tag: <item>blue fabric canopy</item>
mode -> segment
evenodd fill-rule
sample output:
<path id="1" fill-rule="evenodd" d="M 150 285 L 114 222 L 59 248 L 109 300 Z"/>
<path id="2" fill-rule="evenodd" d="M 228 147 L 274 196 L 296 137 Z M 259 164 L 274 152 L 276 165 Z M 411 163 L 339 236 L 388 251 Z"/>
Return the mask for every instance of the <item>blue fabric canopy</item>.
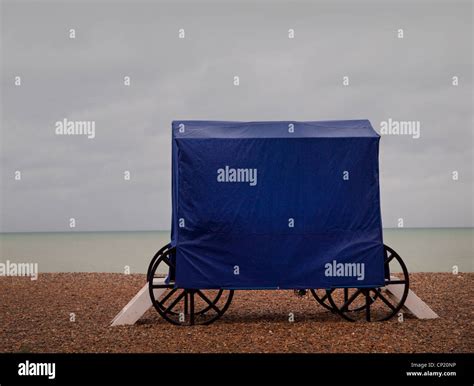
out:
<path id="1" fill-rule="evenodd" d="M 384 285 L 384 257 L 380 209 L 378 159 L 379 136 L 367 120 L 304 122 L 231 122 L 209 121 L 173 121 L 172 129 L 172 243 L 176 248 L 176 286 L 183 288 L 225 288 L 230 289 L 368 287 L 375 287 Z"/>

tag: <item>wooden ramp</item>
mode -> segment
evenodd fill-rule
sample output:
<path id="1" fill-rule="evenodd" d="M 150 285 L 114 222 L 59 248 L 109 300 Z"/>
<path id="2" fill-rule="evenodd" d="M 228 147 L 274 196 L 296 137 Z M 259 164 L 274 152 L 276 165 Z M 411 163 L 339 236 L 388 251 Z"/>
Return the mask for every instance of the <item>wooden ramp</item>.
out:
<path id="1" fill-rule="evenodd" d="M 124 325 L 132 325 L 136 323 L 145 313 L 152 305 L 149 291 L 148 284 L 147 282 L 144 286 L 129 302 L 115 317 L 112 321 L 111 326 Z M 154 292 L 156 298 L 159 298 L 163 293 L 166 289 L 155 289 Z M 164 279 L 155 279 L 155 283 L 158 284 L 164 283 Z M 156 281 L 159 280 L 160 282 Z"/>
<path id="2" fill-rule="evenodd" d="M 403 308 L 408 311 L 412 314 L 419 319 L 434 319 L 440 317 L 423 301 L 410 289 Z M 403 294 L 403 288 L 398 285 L 389 285 L 385 288 L 390 294 L 390 296 L 394 297 L 398 302 Z"/>

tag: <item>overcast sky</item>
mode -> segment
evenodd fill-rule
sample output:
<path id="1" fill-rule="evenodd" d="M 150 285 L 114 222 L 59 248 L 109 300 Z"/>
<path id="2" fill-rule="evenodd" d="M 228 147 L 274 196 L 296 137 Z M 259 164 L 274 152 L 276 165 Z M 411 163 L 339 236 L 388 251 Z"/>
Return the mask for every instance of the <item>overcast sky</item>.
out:
<path id="1" fill-rule="evenodd" d="M 331 2 L 270 2 L 266 1 L 218 2 L 121 2 L 89 1 L 52 3 L 48 2 L 2 1 L 2 42 L 1 213 L 0 231 L 69 231 L 69 218 L 76 218 L 76 231 L 109 230 L 164 230 L 170 228 L 170 121 L 179 119 L 232 120 L 313 120 L 369 119 L 379 133 L 381 120 L 420 121 L 422 137 L 382 136 L 380 159 L 383 226 L 396 228 L 399 217 L 404 219 L 404 227 L 434 227 L 473 226 L 473 193 L 472 2 L 447 1 L 440 3 L 421 1 Z M 95 138 L 55 135 L 55 122 L 63 119 L 96 121 Z M 131 76 L 131 86 L 123 85 L 123 76 Z M 76 29 L 76 39 L 69 39 L 69 29 Z M 233 76 L 240 76 L 240 86 L 233 86 Z M 459 86 L 452 86 L 452 76 L 459 76 Z M 131 172 L 130 182 L 123 179 L 125 169 Z M 185 39 L 177 37 L 180 27 L 185 30 Z M 288 38 L 288 29 L 295 29 L 294 39 Z M 15 86 L 15 76 L 21 76 L 21 86 Z M 343 86 L 343 76 L 349 76 L 349 86 Z M 15 171 L 21 171 L 21 181 L 15 181 Z M 460 174 L 457 182 L 451 177 L 454 170 Z M 401 27 L 405 38 L 396 36 Z"/>

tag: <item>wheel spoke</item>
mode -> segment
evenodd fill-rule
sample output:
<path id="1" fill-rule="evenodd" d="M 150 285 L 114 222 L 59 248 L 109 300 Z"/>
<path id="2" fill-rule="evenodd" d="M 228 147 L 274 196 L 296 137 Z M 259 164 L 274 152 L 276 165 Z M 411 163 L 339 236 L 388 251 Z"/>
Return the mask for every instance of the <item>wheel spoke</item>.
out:
<path id="1" fill-rule="evenodd" d="M 211 308 L 215 310 L 219 315 L 221 311 L 213 302 L 212 302 L 199 290 L 197 290 L 197 294 L 207 303 L 208 303 Z"/>
<path id="2" fill-rule="evenodd" d="M 384 302 L 393 312 L 396 308 L 388 301 L 389 300 L 384 297 L 379 289 L 374 289 L 374 291 L 383 302 Z"/>
<path id="3" fill-rule="evenodd" d="M 190 296 L 189 307 L 190 305 L 190 325 L 194 325 L 195 308 L 194 307 L 194 291 L 191 291 Z"/>
<path id="4" fill-rule="evenodd" d="M 161 304 L 164 304 L 177 290 L 177 288 L 173 288 L 161 301 Z"/>
<path id="5" fill-rule="evenodd" d="M 173 288 L 173 285 L 169 284 L 152 284 L 151 287 L 155 289 L 164 289 Z"/>
<path id="6" fill-rule="evenodd" d="M 406 284 L 406 280 L 387 280 L 385 283 L 385 285 L 396 284 Z"/>
<path id="7" fill-rule="evenodd" d="M 391 253 L 390 254 L 385 260 L 385 263 L 386 265 L 390 263 L 390 262 L 395 256 L 395 254 Z"/>
<path id="8" fill-rule="evenodd" d="M 173 310 L 173 309 L 178 303 L 186 294 L 186 291 L 183 290 L 183 291 L 164 311 L 165 315 L 166 314 Z"/>
<path id="9" fill-rule="evenodd" d="M 341 311 L 343 311 L 347 310 L 349 306 L 356 298 L 361 292 L 361 289 L 357 289 L 357 291 L 345 302 L 341 308 Z"/>
<path id="10" fill-rule="evenodd" d="M 162 261 L 171 268 L 175 268 L 175 267 L 170 258 L 169 257 L 167 258 L 163 258 Z"/>
<path id="11" fill-rule="evenodd" d="M 371 320 L 370 307 L 371 305 L 369 293 L 369 290 L 366 290 L 365 293 L 366 305 L 365 303 L 366 313 L 366 321 L 370 322 Z"/>
<path id="12" fill-rule="evenodd" d="M 187 315 L 188 315 L 189 311 L 189 304 L 188 306 L 189 300 L 189 295 L 188 291 L 184 291 L 186 292 L 184 299 L 184 314 Z"/>
<path id="13" fill-rule="evenodd" d="M 205 308 L 195 312 L 195 315 L 205 315 L 210 308 L 211 307 L 206 304 Z M 221 288 L 217 294 L 212 301 L 213 304 L 217 304 L 222 295 L 223 291 Z"/>
<path id="14" fill-rule="evenodd" d="M 328 289 L 330 290 L 326 290 L 325 295 L 321 298 L 321 302 L 324 302 L 332 292 L 334 292 L 335 289 Z"/>

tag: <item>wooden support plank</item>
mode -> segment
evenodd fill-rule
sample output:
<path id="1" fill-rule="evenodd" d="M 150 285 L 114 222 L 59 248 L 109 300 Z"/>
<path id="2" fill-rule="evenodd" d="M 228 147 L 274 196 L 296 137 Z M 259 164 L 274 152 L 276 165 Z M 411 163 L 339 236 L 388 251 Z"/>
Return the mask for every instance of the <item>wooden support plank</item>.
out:
<path id="1" fill-rule="evenodd" d="M 115 317 L 111 322 L 111 326 L 124 325 L 132 325 L 136 323 L 145 313 L 152 305 L 151 301 L 148 286 L 148 282 L 130 301 Z M 164 293 L 165 289 L 154 289 L 155 298 L 158 298 Z M 164 284 L 164 279 L 160 279 L 160 284 L 162 280 Z"/>
<path id="2" fill-rule="evenodd" d="M 434 319 L 440 317 L 424 302 L 410 289 L 406 300 L 404 306 L 409 312 L 419 319 Z M 392 296 L 398 301 L 400 300 L 403 294 L 403 285 L 389 285 L 385 287 L 388 292 Z"/>

